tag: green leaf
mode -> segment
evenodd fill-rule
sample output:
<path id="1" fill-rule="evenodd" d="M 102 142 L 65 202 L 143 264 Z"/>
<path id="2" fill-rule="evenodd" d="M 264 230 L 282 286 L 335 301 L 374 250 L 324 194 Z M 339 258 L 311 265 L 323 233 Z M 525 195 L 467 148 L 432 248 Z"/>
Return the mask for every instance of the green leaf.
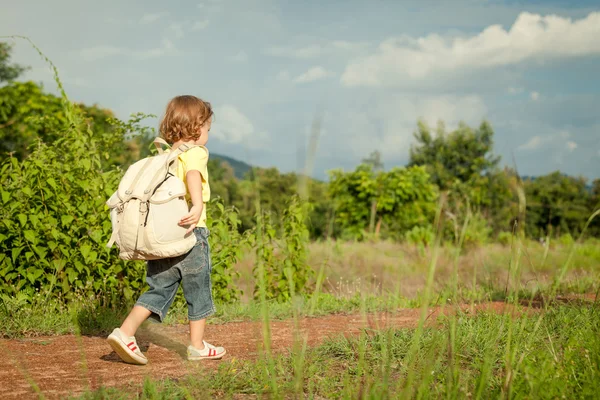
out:
<path id="1" fill-rule="evenodd" d="M 22 227 L 24 227 L 26 225 L 27 221 L 27 216 L 24 214 L 21 213 L 17 215 L 17 217 Z"/>
<path id="2" fill-rule="evenodd" d="M 87 259 L 91 250 L 91 246 L 89 245 L 84 245 L 80 247 L 80 252 L 87 261 Z"/>
<path id="3" fill-rule="evenodd" d="M 16 262 L 17 257 L 18 257 L 24 248 L 25 247 L 16 247 L 18 248 L 14 248 L 11 250 L 12 258 L 13 262 Z"/>
<path id="4" fill-rule="evenodd" d="M 52 188 L 56 190 L 57 189 L 57 185 L 55 180 L 53 178 L 49 178 L 48 177 L 47 182 Z"/>
<path id="5" fill-rule="evenodd" d="M 35 231 L 31 230 L 25 230 L 23 233 L 26 240 L 32 243 L 36 243 L 37 241 L 37 236 Z"/>
<path id="6" fill-rule="evenodd" d="M 38 246 L 33 246 L 33 248 L 34 252 L 38 255 L 40 259 L 44 259 L 46 257 L 47 251 L 45 248 Z"/>
<path id="7" fill-rule="evenodd" d="M 69 226 L 73 221 L 74 219 L 74 217 L 70 215 L 62 215 L 61 218 L 62 225 L 65 227 Z"/>
<path id="8" fill-rule="evenodd" d="M 78 274 L 77 275 L 77 271 L 70 267 L 66 268 L 66 271 L 69 283 L 73 283 L 77 278 Z"/>
<path id="9" fill-rule="evenodd" d="M 10 192 L 2 190 L 1 191 L 1 195 L 3 204 L 5 204 L 9 202 L 10 198 Z"/>
<path id="10" fill-rule="evenodd" d="M 66 264 L 66 260 L 62 259 L 56 259 L 52 261 L 53 267 L 55 268 L 57 272 L 60 272 Z"/>
<path id="11" fill-rule="evenodd" d="M 79 261 L 75 261 L 74 265 L 78 272 L 80 273 L 82 272 L 84 268 L 84 264 Z"/>

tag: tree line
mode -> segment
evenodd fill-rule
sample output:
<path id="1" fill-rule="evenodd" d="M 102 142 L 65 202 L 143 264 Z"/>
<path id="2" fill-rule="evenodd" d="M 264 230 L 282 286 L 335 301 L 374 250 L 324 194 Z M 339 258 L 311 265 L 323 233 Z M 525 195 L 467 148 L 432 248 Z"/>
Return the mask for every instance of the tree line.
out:
<path id="1" fill-rule="evenodd" d="M 409 239 L 428 242 L 434 230 L 433 223 L 440 197 L 444 198 L 444 235 L 452 240 L 458 240 L 460 228 L 468 217 L 469 227 L 466 239 L 492 240 L 522 227 L 531 238 L 580 234 L 589 216 L 600 206 L 600 178 L 588 183 L 585 178 L 568 176 L 558 171 L 535 178 L 521 178 L 515 169 L 500 166 L 501 158 L 493 152 L 494 131 L 490 123 L 484 121 L 477 128 L 462 124 L 450 132 L 441 122 L 434 129 L 419 121 L 414 134 L 415 143 L 411 148 L 408 166 L 385 169 L 378 152 L 371 153 L 352 171 L 332 170 L 327 182 L 304 177 L 295 173 L 282 173 L 275 168 L 251 168 L 241 180 L 230 164 L 218 158 L 211 158 L 209 166 L 212 193 L 226 205 L 236 207 L 240 217 L 239 232 L 254 228 L 257 206 L 272 213 L 272 221 L 281 221 L 288 203 L 300 190 L 300 185 L 306 185 L 306 200 L 310 207 L 308 222 L 311 239 L 331 238 L 357 240 L 374 237 L 396 240 Z M 11 45 L 0 42 L 0 152 L 3 162 L 10 158 L 21 160 L 27 157 L 39 142 L 60 145 L 66 118 L 61 97 L 46 92 L 39 83 L 16 81 L 27 68 L 10 62 Z M 108 110 L 96 105 L 78 104 L 88 129 L 96 134 L 111 136 L 111 147 L 104 150 L 100 169 L 105 170 L 119 166 L 123 168 L 151 152 L 151 142 L 156 130 L 141 126 L 142 115 L 135 116 L 127 128 Z M 596 220 L 589 226 L 588 235 L 600 237 L 600 223 Z"/>

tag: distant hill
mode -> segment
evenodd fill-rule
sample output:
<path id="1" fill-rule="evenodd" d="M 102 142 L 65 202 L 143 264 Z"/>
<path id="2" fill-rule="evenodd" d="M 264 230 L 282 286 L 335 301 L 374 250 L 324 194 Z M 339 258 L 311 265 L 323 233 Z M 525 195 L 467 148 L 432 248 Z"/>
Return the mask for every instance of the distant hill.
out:
<path id="1" fill-rule="evenodd" d="M 248 171 L 252 169 L 252 166 L 244 162 L 234 159 L 230 157 L 218 154 L 211 154 L 211 158 L 223 161 L 230 165 L 233 168 L 235 177 L 239 179 L 243 179 Z"/>

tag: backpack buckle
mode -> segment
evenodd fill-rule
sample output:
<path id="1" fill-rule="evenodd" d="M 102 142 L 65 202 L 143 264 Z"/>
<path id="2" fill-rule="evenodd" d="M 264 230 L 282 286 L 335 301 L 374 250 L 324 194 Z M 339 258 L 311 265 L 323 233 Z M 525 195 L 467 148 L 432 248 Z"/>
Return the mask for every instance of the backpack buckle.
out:
<path id="1" fill-rule="evenodd" d="M 139 206 L 139 211 L 144 214 L 147 213 L 149 209 L 148 203 L 147 201 L 145 202 L 141 202 Z"/>

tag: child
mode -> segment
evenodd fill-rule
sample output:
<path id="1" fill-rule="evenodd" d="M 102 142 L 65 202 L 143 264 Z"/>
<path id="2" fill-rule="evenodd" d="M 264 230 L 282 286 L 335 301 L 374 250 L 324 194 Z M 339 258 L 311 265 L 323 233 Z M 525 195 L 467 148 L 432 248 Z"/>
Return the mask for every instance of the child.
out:
<path id="1" fill-rule="evenodd" d="M 187 253 L 179 257 L 148 261 L 147 268 L 147 279 L 150 289 L 141 295 L 133 309 L 119 328 L 114 329 L 107 339 L 114 351 L 127 363 L 142 365 L 147 364 L 147 359 L 139 348 L 134 335 L 142 323 L 148 318 L 156 319 L 162 322 L 181 283 L 188 308 L 190 331 L 190 345 L 187 350 L 188 360 L 219 359 L 227 353 L 223 347 L 216 347 L 203 340 L 206 318 L 215 312 L 211 290 L 211 265 L 206 222 L 206 203 L 210 197 L 210 190 L 207 171 L 208 151 L 204 146 L 207 142 L 213 114 L 210 103 L 190 95 L 174 97 L 168 105 L 163 119 L 160 125 L 160 134 L 171 145 L 173 150 L 182 145 L 200 145 L 181 154 L 178 161 L 177 176 L 186 183 L 188 198 L 192 206 L 188 214 L 179 221 L 180 226 L 190 226 L 188 232 L 194 231 L 198 243 Z"/>

